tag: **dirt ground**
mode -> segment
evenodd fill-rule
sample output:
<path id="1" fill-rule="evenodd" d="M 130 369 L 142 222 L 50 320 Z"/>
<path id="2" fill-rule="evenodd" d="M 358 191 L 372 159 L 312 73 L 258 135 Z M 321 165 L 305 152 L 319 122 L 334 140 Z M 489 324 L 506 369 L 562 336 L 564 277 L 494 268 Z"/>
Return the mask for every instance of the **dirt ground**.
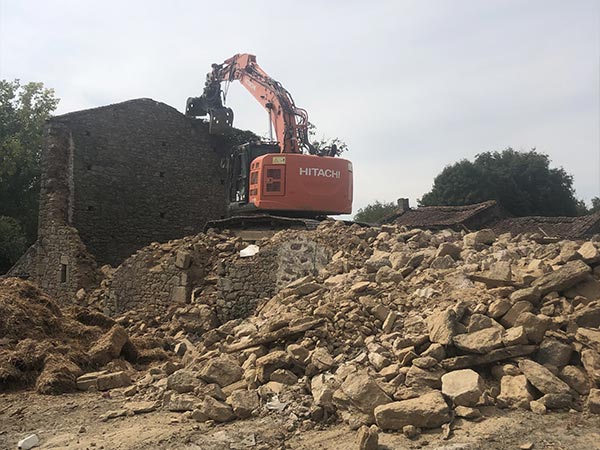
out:
<path id="1" fill-rule="evenodd" d="M 0 394 L 0 449 L 15 449 L 18 440 L 32 433 L 37 433 L 41 440 L 40 449 L 132 450 L 151 449 L 205 450 L 240 449 L 258 450 L 277 449 L 312 450 L 354 449 L 356 432 L 342 424 L 300 431 L 297 427 L 290 427 L 289 413 L 274 413 L 243 421 L 214 426 L 196 422 L 179 413 L 160 411 L 102 421 L 100 416 L 108 411 L 122 408 L 127 401 L 120 393 L 113 393 L 111 397 L 98 393 L 81 393 L 56 396 L 44 396 L 29 392 Z M 541 417 L 529 412 L 499 410 L 495 408 L 483 408 L 484 420 L 479 422 L 453 421 L 451 438 L 444 440 L 441 430 L 428 431 L 412 441 L 397 433 L 380 433 L 380 450 L 413 449 L 438 450 L 517 449 L 575 450 L 600 449 L 600 416 L 587 416 L 578 412 L 552 413 Z"/>

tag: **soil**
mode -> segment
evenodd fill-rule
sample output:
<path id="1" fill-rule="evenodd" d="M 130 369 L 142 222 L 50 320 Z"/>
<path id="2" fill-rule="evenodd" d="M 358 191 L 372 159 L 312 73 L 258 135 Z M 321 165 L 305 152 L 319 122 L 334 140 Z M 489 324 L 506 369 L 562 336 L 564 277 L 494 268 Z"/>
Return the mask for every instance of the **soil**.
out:
<path id="1" fill-rule="evenodd" d="M 254 450 L 279 449 L 312 450 L 356 449 L 356 432 L 341 424 L 308 430 L 288 429 L 288 413 L 271 413 L 265 416 L 221 425 L 198 423 L 180 413 L 160 411 L 102 421 L 100 416 L 108 411 L 121 409 L 127 400 L 121 393 L 112 391 L 110 395 L 98 393 L 80 393 L 57 396 L 44 396 L 31 391 L 0 394 L 0 450 L 15 449 L 18 441 L 32 433 L 37 433 L 40 439 L 40 449 L 135 450 L 149 449 L 212 450 L 247 449 Z M 412 441 L 399 433 L 379 433 L 379 450 L 414 449 L 437 450 L 519 449 L 552 450 L 588 450 L 600 449 L 600 416 L 576 412 L 552 413 L 540 417 L 530 412 L 501 410 L 492 407 L 481 409 L 485 418 L 479 422 L 471 422 L 460 419 L 453 421 L 451 437 L 445 441 L 441 430 L 427 431 Z"/>

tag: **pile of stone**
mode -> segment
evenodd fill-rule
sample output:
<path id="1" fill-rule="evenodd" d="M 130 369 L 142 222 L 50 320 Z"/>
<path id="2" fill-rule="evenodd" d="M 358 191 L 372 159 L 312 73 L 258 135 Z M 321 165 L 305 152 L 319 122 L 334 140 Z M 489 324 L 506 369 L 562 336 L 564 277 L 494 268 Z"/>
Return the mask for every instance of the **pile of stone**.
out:
<path id="1" fill-rule="evenodd" d="M 260 414 L 285 414 L 291 428 L 304 428 L 339 418 L 354 427 L 375 424 L 383 430 L 400 430 L 413 437 L 423 428 L 447 427 L 455 417 L 478 421 L 482 418 L 481 406 L 527 409 L 539 414 L 558 409 L 577 409 L 600 414 L 600 251 L 597 241 L 544 243 L 538 236 L 496 236 L 489 229 L 470 234 L 442 231 L 405 230 L 392 226 L 368 229 L 328 221 L 311 233 L 337 238 L 338 249 L 318 272 L 295 280 L 268 299 L 258 301 L 254 314 L 221 323 L 207 309 L 200 294 L 191 305 L 175 310 L 166 322 L 157 325 L 161 333 L 171 334 L 179 360 L 152 367 L 127 390 L 130 408 L 144 410 L 160 408 L 181 412 L 198 421 L 224 422 Z M 191 336 L 184 327 L 171 324 L 193 313 L 207 318 L 210 325 Z M 361 427 L 364 443 L 369 441 L 374 429 Z M 240 249 L 239 241 L 231 237 L 232 249 Z M 106 417 L 128 414 L 127 403 L 123 410 Z M 100 373 L 91 389 L 100 389 Z M 287 231 L 275 238 L 284 242 Z"/>

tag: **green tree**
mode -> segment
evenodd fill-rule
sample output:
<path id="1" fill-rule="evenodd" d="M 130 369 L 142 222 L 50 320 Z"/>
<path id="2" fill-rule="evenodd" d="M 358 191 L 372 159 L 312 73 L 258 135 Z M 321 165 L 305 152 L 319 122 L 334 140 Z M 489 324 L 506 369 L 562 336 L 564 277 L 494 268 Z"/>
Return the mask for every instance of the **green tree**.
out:
<path id="1" fill-rule="evenodd" d="M 380 223 L 385 217 L 389 216 L 394 213 L 397 209 L 397 205 L 392 202 L 384 202 L 376 201 L 362 208 L 360 208 L 354 216 L 354 220 L 359 222 L 372 223 Z"/>
<path id="2" fill-rule="evenodd" d="M 4 219 L 4 229 L 10 229 L 13 236 L 21 230 L 27 244 L 33 243 L 36 238 L 40 173 L 40 154 L 44 122 L 56 108 L 59 100 L 55 98 L 53 89 L 45 89 L 42 83 L 36 82 L 21 84 L 19 80 L 9 81 L 0 79 L 0 215 L 11 219 Z M 9 251 L 6 246 L 0 247 L 0 251 L 9 252 L 0 255 L 0 259 L 14 262 L 14 249 Z M 4 271 L 0 266 L 0 274 Z"/>
<path id="3" fill-rule="evenodd" d="M 596 197 L 598 196 L 591 198 L 591 208 L 589 209 L 589 213 L 594 213 L 600 211 L 600 197 Z"/>
<path id="4" fill-rule="evenodd" d="M 462 160 L 445 168 L 434 180 L 433 188 L 418 201 L 420 206 L 449 205 L 465 205 L 495 199 L 505 210 L 516 216 L 540 215 L 545 216 L 575 216 L 582 212 L 581 203 L 575 196 L 573 185 L 573 177 L 562 168 L 550 168 L 550 158 L 534 149 L 528 152 L 519 152 L 509 148 L 501 152 L 487 152 L 476 155 L 474 162 Z"/>
<path id="5" fill-rule="evenodd" d="M 27 247 L 27 242 L 25 234 L 17 220 L 11 217 L 0 216 L 0 273 L 6 272 L 19 258 L 25 251 Z"/>
<path id="6" fill-rule="evenodd" d="M 317 138 L 316 126 L 309 122 L 308 125 L 308 133 L 310 144 L 312 147 L 311 152 L 321 155 L 334 156 L 340 156 L 343 152 L 348 150 L 347 144 L 341 139 L 336 137 L 334 138 L 327 138 L 324 136 Z"/>

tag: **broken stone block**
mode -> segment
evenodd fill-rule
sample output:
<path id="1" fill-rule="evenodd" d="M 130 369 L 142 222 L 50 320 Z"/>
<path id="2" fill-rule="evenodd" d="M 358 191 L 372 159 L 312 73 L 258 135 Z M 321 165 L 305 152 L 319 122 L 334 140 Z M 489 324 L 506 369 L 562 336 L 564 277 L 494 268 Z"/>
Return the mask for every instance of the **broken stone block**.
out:
<path id="1" fill-rule="evenodd" d="M 172 395 L 165 398 L 164 401 L 165 406 L 169 411 L 178 412 L 193 411 L 197 405 L 198 399 L 190 395 L 186 394 L 180 395 Z"/>
<path id="2" fill-rule="evenodd" d="M 600 389 L 591 389 L 588 397 L 587 404 L 588 410 L 592 413 L 596 414 L 600 414 Z"/>
<path id="3" fill-rule="evenodd" d="M 438 361 L 438 360 L 432 357 L 428 356 L 420 356 L 422 357 L 415 358 L 412 362 L 413 365 L 419 368 L 424 369 L 429 369 L 437 365 Z"/>
<path id="4" fill-rule="evenodd" d="M 461 350 L 472 353 L 484 354 L 503 346 L 502 338 L 503 334 L 503 329 L 498 327 L 492 327 L 476 331 L 472 333 L 462 334 L 456 335 L 453 339 L 454 345 Z"/>
<path id="5" fill-rule="evenodd" d="M 472 233 L 466 234 L 463 239 L 463 243 L 465 247 L 474 247 L 481 244 L 490 245 L 496 240 L 496 236 L 494 232 L 490 229 L 484 229 Z"/>
<path id="6" fill-rule="evenodd" d="M 311 379 L 311 391 L 315 405 L 327 408 L 332 409 L 333 393 L 339 386 L 332 374 L 318 374 Z"/>
<path id="7" fill-rule="evenodd" d="M 357 440 L 358 450 L 378 450 L 378 429 L 376 425 L 372 425 L 368 427 L 364 425 L 359 428 L 357 436 Z"/>
<path id="8" fill-rule="evenodd" d="M 445 359 L 439 363 L 443 368 L 449 371 L 472 367 L 487 364 L 530 354 L 537 350 L 537 346 L 533 345 L 513 345 L 515 346 L 501 348 L 493 350 L 486 354 L 475 354 L 459 356 Z"/>
<path id="9" fill-rule="evenodd" d="M 580 342 L 595 351 L 600 353 L 600 330 L 595 330 L 581 327 L 577 329 L 575 336 L 576 340 Z"/>
<path id="10" fill-rule="evenodd" d="M 581 351 L 581 360 L 587 374 L 589 378 L 596 386 L 600 386 L 600 354 L 592 349 L 585 349 Z"/>
<path id="11" fill-rule="evenodd" d="M 390 311 L 387 316 L 383 323 L 382 327 L 382 331 L 385 333 L 389 333 L 393 328 L 398 315 L 395 311 Z"/>
<path id="12" fill-rule="evenodd" d="M 547 368 L 531 360 L 524 359 L 519 362 L 519 368 L 531 384 L 541 392 L 544 394 L 569 393 L 570 389 L 568 385 L 550 372 Z"/>
<path id="13" fill-rule="evenodd" d="M 564 343 L 552 338 L 545 338 L 541 343 L 536 358 L 537 362 L 543 365 L 551 365 L 560 368 L 567 365 L 571 359 L 573 351 L 571 345 Z"/>
<path id="14" fill-rule="evenodd" d="M 236 390 L 228 397 L 227 402 L 232 408 L 233 412 L 237 417 L 242 418 L 250 417 L 253 411 L 257 409 L 260 405 L 258 394 L 255 390 Z"/>
<path id="15" fill-rule="evenodd" d="M 530 312 L 522 312 L 517 318 L 513 326 L 523 326 L 525 332 L 530 343 L 538 344 L 542 341 L 551 321 L 548 317 L 541 315 L 535 315 Z"/>
<path id="16" fill-rule="evenodd" d="M 565 383 L 575 391 L 582 395 L 586 395 L 589 393 L 590 389 L 588 377 L 583 369 L 579 367 L 571 365 L 567 365 L 560 370 L 559 376 Z"/>
<path id="17" fill-rule="evenodd" d="M 533 398 L 528 380 L 524 375 L 511 376 L 506 375 L 502 377 L 500 387 L 500 393 L 496 399 L 499 405 L 506 407 L 527 409 Z"/>
<path id="18" fill-rule="evenodd" d="M 131 384 L 131 380 L 128 374 L 120 370 L 120 372 L 111 373 L 98 376 L 97 381 L 97 387 L 99 391 L 104 391 L 116 388 L 121 387 L 127 386 Z"/>
<path id="19" fill-rule="evenodd" d="M 420 356 L 425 357 L 432 357 L 439 361 L 443 360 L 446 356 L 446 352 L 444 346 L 440 344 L 434 343 L 429 346 Z"/>
<path id="20" fill-rule="evenodd" d="M 231 406 L 212 397 L 206 396 L 199 410 L 210 419 L 214 420 L 217 422 L 226 422 L 234 419 L 235 417 Z"/>
<path id="21" fill-rule="evenodd" d="M 129 340 L 126 330 L 120 325 L 116 324 L 104 335 L 97 342 L 89 351 L 90 359 L 96 364 L 102 366 L 114 359 L 118 358 L 124 346 Z"/>
<path id="22" fill-rule="evenodd" d="M 358 372 L 357 374 L 349 376 L 346 379 L 341 385 L 339 390 L 346 396 L 352 406 L 356 408 L 372 421 L 374 420 L 373 413 L 375 407 L 391 402 L 392 400 L 366 372 Z M 334 395 L 334 403 L 336 403 L 335 393 Z"/>
<path id="23" fill-rule="evenodd" d="M 550 394 L 546 394 L 537 400 L 542 404 L 548 409 L 568 409 L 571 407 L 573 399 L 569 393 L 554 393 Z"/>
<path id="24" fill-rule="evenodd" d="M 542 403 L 534 400 L 529 403 L 529 407 L 532 412 L 539 415 L 543 415 L 547 413 L 547 410 L 546 406 Z"/>
<path id="25" fill-rule="evenodd" d="M 577 251 L 577 252 L 581 258 L 585 263 L 592 264 L 600 261 L 600 250 L 596 246 L 594 242 L 588 241 L 583 244 Z"/>
<path id="26" fill-rule="evenodd" d="M 505 328 L 509 328 L 514 326 L 517 319 L 523 312 L 528 312 L 533 311 L 534 307 L 530 302 L 526 301 L 519 301 L 512 305 L 506 314 L 500 318 L 500 322 Z"/>
<path id="27" fill-rule="evenodd" d="M 181 369 L 176 371 L 167 377 L 167 389 L 175 391 L 179 393 L 185 393 L 193 391 L 195 388 L 201 384 L 200 380 L 196 378 L 195 373 L 189 370 Z"/>
<path id="28" fill-rule="evenodd" d="M 441 393 L 437 391 L 432 391 L 417 398 L 385 404 L 375 408 L 374 413 L 376 422 L 379 427 L 384 430 L 401 430 L 407 425 L 412 425 L 421 428 L 436 428 L 450 421 L 449 408 Z"/>
<path id="29" fill-rule="evenodd" d="M 333 358 L 325 347 L 317 347 L 312 353 L 310 359 L 311 363 L 320 371 L 325 371 L 329 369 L 333 366 L 334 362 Z"/>
<path id="30" fill-rule="evenodd" d="M 470 333 L 484 329 L 494 327 L 504 329 L 500 324 L 486 315 L 474 313 L 469 319 L 468 333 Z"/>
<path id="31" fill-rule="evenodd" d="M 591 272 L 591 268 L 581 260 L 568 261 L 567 263 L 554 271 L 541 276 L 532 283 L 532 287 L 537 287 L 542 295 L 555 291 L 560 292 L 569 288 L 586 279 Z"/>
<path id="32" fill-rule="evenodd" d="M 514 292 L 510 295 L 510 300 L 515 303 L 522 301 L 526 301 L 535 304 L 539 301 L 541 297 L 541 293 L 537 287 L 530 287 L 528 288 L 521 289 Z"/>
<path id="33" fill-rule="evenodd" d="M 494 319 L 496 319 L 502 316 L 508 312 L 512 306 L 510 301 L 505 298 L 501 298 L 490 303 L 487 313 L 488 316 Z"/>
<path id="34" fill-rule="evenodd" d="M 478 373 L 470 369 L 464 369 L 446 373 L 441 377 L 442 385 L 442 393 L 453 401 L 455 405 L 464 406 L 475 406 L 478 402 L 485 388 L 483 380 Z"/>
<path id="35" fill-rule="evenodd" d="M 192 261 L 191 254 L 187 251 L 181 251 L 181 250 L 176 253 L 175 264 L 176 267 L 184 270 L 189 268 L 191 264 L 191 259 Z"/>
<path id="36" fill-rule="evenodd" d="M 511 346 L 523 344 L 527 344 L 529 342 L 523 326 L 515 326 L 517 327 L 512 327 L 506 330 L 505 331 L 502 338 L 503 343 L 506 347 Z"/>
<path id="37" fill-rule="evenodd" d="M 445 372 L 440 369 L 430 369 L 428 370 L 422 369 L 416 366 L 411 366 L 406 374 L 405 385 L 411 387 L 427 387 L 437 389 L 442 388 L 441 377 Z"/>
<path id="38" fill-rule="evenodd" d="M 440 244 L 436 252 L 436 257 L 441 258 L 446 256 L 450 256 L 455 262 L 460 259 L 461 248 L 454 244 L 445 242 Z"/>
<path id="39" fill-rule="evenodd" d="M 275 381 L 287 385 L 295 385 L 298 381 L 298 377 L 292 372 L 286 369 L 278 369 L 272 372 L 270 377 L 270 381 Z"/>
<path id="40" fill-rule="evenodd" d="M 450 344 L 453 337 L 459 332 L 457 313 L 452 309 L 447 310 L 438 312 L 433 314 L 428 318 L 427 323 L 429 331 L 429 338 L 431 342 L 446 345 Z"/>
<path id="41" fill-rule="evenodd" d="M 310 356 L 310 351 L 304 347 L 300 345 L 296 344 L 289 344 L 286 349 L 287 353 L 290 354 L 293 359 L 303 365 L 305 365 L 308 360 Z"/>
<path id="42" fill-rule="evenodd" d="M 470 407 L 462 406 L 457 406 L 454 410 L 456 416 L 470 420 L 476 420 L 482 417 L 481 411 L 479 409 Z"/>
<path id="43" fill-rule="evenodd" d="M 446 255 L 442 257 L 437 257 L 431 262 L 430 267 L 431 269 L 440 270 L 444 270 L 453 268 L 455 265 L 455 261 L 452 256 L 448 255 Z"/>
<path id="44" fill-rule="evenodd" d="M 600 307 L 596 306 L 594 307 L 586 307 L 576 311 L 572 317 L 575 322 L 579 327 L 595 329 L 600 327 Z"/>
<path id="45" fill-rule="evenodd" d="M 222 387 L 229 385 L 241 379 L 243 374 L 243 370 L 237 362 L 231 358 L 226 356 L 221 356 L 219 357 L 210 359 L 201 369 L 199 375 L 203 380 L 209 383 L 215 383 Z"/>

